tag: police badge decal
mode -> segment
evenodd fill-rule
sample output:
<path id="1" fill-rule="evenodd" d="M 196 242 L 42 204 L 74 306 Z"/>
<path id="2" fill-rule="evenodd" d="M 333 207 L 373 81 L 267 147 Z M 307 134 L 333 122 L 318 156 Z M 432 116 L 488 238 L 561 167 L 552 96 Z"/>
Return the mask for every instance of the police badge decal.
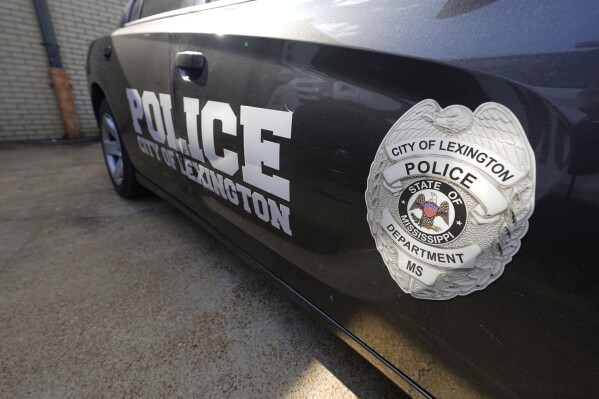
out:
<path id="1" fill-rule="evenodd" d="M 484 288 L 499 277 L 520 247 L 520 241 L 528 229 L 528 220 L 534 209 L 535 187 L 535 157 L 521 124 L 512 112 L 501 104 L 490 102 L 480 105 L 474 112 L 459 104 L 442 109 L 436 101 L 427 99 L 410 108 L 390 129 L 379 148 L 371 167 L 366 190 L 367 219 L 377 247 L 391 275 L 403 291 L 417 298 L 443 300 L 465 295 Z"/>

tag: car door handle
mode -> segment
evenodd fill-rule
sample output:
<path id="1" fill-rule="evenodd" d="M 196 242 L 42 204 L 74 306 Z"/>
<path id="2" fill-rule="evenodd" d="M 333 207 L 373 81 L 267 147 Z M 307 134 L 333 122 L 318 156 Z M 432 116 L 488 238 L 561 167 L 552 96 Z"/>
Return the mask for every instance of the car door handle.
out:
<path id="1" fill-rule="evenodd" d="M 187 51 L 176 53 L 175 64 L 179 71 L 180 76 L 185 80 L 199 80 L 206 64 L 206 57 L 201 52 Z"/>
<path id="2" fill-rule="evenodd" d="M 107 61 L 110 59 L 112 52 L 112 46 L 108 45 L 109 46 L 105 46 L 103 50 L 103 56 L 106 61 Z"/>

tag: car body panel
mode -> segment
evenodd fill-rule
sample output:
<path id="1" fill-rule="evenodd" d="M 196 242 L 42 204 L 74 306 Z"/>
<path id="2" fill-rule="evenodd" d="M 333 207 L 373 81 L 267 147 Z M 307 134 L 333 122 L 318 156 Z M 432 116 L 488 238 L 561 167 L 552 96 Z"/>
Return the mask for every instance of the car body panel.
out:
<path id="1" fill-rule="evenodd" d="M 110 103 L 133 162 L 145 182 L 194 213 L 344 330 L 368 358 L 411 394 L 417 395 L 418 386 L 439 397 L 572 397 L 597 395 L 596 376 L 599 371 L 597 331 L 597 272 L 596 231 L 599 188 L 597 146 L 599 46 L 598 11 L 590 2 L 554 2 L 434 1 L 419 5 L 412 2 L 340 0 L 336 1 L 248 2 L 137 21 L 93 43 L 89 55 L 90 82 L 100 85 Z M 364 198 L 369 167 L 382 140 L 399 117 L 418 102 L 429 97 L 445 107 L 457 103 L 472 109 L 490 100 L 507 106 L 522 124 L 537 158 L 536 208 L 520 250 L 499 280 L 481 292 L 443 302 L 420 301 L 402 292 L 389 275 L 368 228 Z M 237 119 L 236 135 L 214 134 L 216 147 L 236 152 L 243 166 L 244 147 L 241 109 L 245 106 L 293 113 L 291 138 L 285 140 L 263 132 L 263 139 L 280 145 L 280 169 L 265 172 L 290 180 L 291 200 L 279 202 L 290 208 L 292 236 L 229 203 L 197 183 L 140 152 L 124 88 L 172 95 L 175 137 L 188 139 L 183 104 L 183 97 L 228 104 Z M 174 61 L 180 51 L 201 51 L 208 61 L 203 82 L 182 81 Z M 114 54 L 108 62 L 100 57 L 100 47 L 111 44 Z M 230 178 L 243 184 L 240 171 Z M 142 137 L 149 139 L 145 126 Z"/>

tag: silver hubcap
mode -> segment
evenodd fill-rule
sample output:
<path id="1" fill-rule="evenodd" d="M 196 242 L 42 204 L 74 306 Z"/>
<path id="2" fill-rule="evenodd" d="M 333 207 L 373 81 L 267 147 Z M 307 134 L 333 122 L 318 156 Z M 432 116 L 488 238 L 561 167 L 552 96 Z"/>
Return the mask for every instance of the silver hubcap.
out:
<path id="1" fill-rule="evenodd" d="M 102 143 L 107 164 L 110 175 L 113 180 L 117 185 L 121 185 L 123 178 L 123 161 L 121 149 L 121 145 L 114 120 L 109 114 L 104 114 L 102 117 L 101 131 Z"/>

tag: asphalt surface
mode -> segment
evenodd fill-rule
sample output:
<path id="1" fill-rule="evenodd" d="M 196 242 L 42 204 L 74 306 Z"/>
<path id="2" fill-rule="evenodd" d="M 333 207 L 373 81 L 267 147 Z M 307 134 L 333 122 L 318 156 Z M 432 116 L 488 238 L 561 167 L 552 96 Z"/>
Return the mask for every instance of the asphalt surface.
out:
<path id="1" fill-rule="evenodd" d="M 124 201 L 113 192 L 102 159 L 99 143 L 0 145 L 0 398 L 128 397 L 273 398 L 362 398 L 399 397 L 395 387 L 325 328 L 291 302 L 258 271 L 252 269 L 173 207 L 153 196 L 134 201 Z"/>

